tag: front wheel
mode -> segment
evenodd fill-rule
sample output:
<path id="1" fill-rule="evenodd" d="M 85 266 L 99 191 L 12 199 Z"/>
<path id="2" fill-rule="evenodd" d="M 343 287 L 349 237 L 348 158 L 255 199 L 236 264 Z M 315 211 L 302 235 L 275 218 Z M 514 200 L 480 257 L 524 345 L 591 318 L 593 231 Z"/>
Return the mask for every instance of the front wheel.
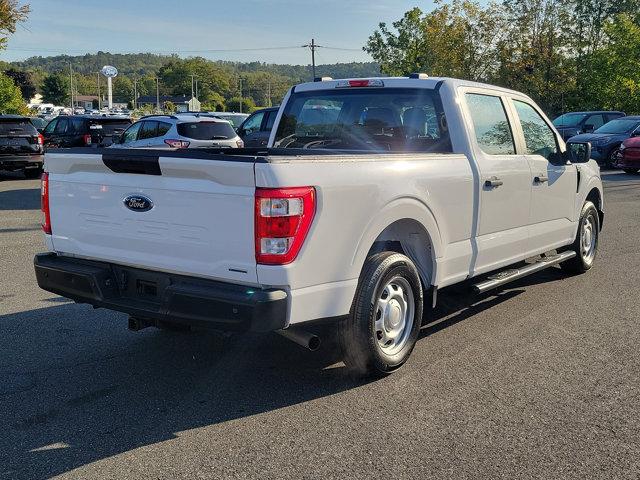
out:
<path id="1" fill-rule="evenodd" d="M 600 219 L 599 214 L 595 206 L 591 201 L 587 201 L 583 206 L 580 217 L 578 231 L 574 243 L 563 250 L 568 251 L 572 251 L 576 252 L 576 256 L 560 264 L 561 268 L 567 272 L 580 274 L 585 272 L 591 268 L 594 262 L 597 252 L 599 240 L 600 226 Z"/>
<path id="2" fill-rule="evenodd" d="M 382 376 L 392 372 L 404 364 L 412 352 L 420 332 L 423 308 L 423 294 L 421 282 L 416 268 L 412 261 L 404 255 L 393 252 L 383 252 L 371 256 L 365 264 L 359 282 L 350 316 L 340 324 L 340 337 L 346 366 L 360 374 Z"/>

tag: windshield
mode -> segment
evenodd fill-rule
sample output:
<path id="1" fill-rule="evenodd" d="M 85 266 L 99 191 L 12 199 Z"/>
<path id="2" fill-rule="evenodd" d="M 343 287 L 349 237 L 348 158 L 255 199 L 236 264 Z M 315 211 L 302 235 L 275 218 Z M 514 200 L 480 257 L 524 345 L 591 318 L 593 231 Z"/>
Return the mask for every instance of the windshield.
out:
<path id="1" fill-rule="evenodd" d="M 434 90 L 423 89 L 361 88 L 348 88 L 295 93 L 289 99 L 278 127 L 274 147 L 285 148 L 385 151 L 399 152 L 403 151 L 450 152 L 451 148 L 447 124 L 439 96 Z"/>
<path id="2" fill-rule="evenodd" d="M 568 113 L 560 116 L 553 121 L 554 126 L 559 127 L 574 127 L 578 126 L 583 119 L 588 115 L 584 113 Z"/>
<path id="3" fill-rule="evenodd" d="M 236 134 L 233 128 L 229 122 L 223 122 L 204 121 L 200 122 L 195 122 L 181 123 L 177 125 L 177 131 L 181 136 L 193 139 L 200 140 L 229 139 L 235 138 Z"/>
<path id="4" fill-rule="evenodd" d="M 640 126 L 640 120 L 626 118 L 628 119 L 619 119 L 613 120 L 605 124 L 601 127 L 594 131 L 594 133 L 603 134 L 631 134 L 634 130 Z"/>

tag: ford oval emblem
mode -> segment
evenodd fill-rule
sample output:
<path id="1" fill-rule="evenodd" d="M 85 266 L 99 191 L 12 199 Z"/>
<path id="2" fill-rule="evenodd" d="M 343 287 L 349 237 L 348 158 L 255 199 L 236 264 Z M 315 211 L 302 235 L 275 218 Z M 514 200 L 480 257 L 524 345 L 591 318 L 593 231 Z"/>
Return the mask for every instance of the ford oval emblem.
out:
<path id="1" fill-rule="evenodd" d="M 153 204 L 152 200 L 147 197 L 143 195 L 129 195 L 123 199 L 124 205 L 129 209 L 133 211 L 140 212 L 145 212 L 150 210 L 153 208 Z"/>

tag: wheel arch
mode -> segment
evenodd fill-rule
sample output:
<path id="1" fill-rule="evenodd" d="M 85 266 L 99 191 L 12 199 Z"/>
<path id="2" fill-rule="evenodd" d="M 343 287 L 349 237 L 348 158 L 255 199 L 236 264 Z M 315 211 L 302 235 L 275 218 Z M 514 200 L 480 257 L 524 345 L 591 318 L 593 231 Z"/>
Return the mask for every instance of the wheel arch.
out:
<path id="1" fill-rule="evenodd" d="M 590 201 L 595 205 L 598 212 L 599 220 L 599 225 L 601 231 L 604 219 L 604 212 L 603 197 L 601 189 L 597 186 L 593 185 L 589 190 L 585 198 L 585 202 Z"/>
<path id="2" fill-rule="evenodd" d="M 364 263 L 369 256 L 382 250 L 390 250 L 405 254 L 413 261 L 417 268 L 425 288 L 433 285 L 437 274 L 437 260 L 441 255 L 443 241 L 439 227 L 433 214 L 427 206 L 415 199 L 402 199 L 394 202 L 381 210 L 370 223 L 360 240 L 354 254 L 353 263 L 359 272 L 362 270 Z"/>

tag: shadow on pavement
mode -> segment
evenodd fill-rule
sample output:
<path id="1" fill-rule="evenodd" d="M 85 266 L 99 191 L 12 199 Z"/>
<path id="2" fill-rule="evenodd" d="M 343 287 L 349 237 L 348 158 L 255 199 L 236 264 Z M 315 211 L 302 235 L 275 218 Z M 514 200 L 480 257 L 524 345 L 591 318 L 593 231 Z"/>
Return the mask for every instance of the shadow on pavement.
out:
<path id="1" fill-rule="evenodd" d="M 7 210 L 40 210 L 40 188 L 31 188 L 29 189 L 21 189 L 0 191 L 0 211 Z"/>
<path id="2" fill-rule="evenodd" d="M 126 330 L 126 316 L 75 304 L 55 304 L 50 307 L 0 316 L 0 435 L 0 478 L 48 478 L 87 464 L 140 447 L 176 438 L 181 431 L 213 425 L 278 409 L 360 387 L 368 381 L 352 377 L 340 361 L 339 349 L 330 338 L 313 354 L 275 334 L 252 334 L 228 337 L 206 332 L 178 333 L 148 329 L 135 333 Z M 430 325 L 423 329 L 422 338 L 523 293 L 525 284 L 559 280 L 563 275 L 551 269 L 514 284 L 515 289 L 491 295 L 473 296 L 468 292 L 469 282 L 443 291 L 438 308 L 429 314 Z"/>

